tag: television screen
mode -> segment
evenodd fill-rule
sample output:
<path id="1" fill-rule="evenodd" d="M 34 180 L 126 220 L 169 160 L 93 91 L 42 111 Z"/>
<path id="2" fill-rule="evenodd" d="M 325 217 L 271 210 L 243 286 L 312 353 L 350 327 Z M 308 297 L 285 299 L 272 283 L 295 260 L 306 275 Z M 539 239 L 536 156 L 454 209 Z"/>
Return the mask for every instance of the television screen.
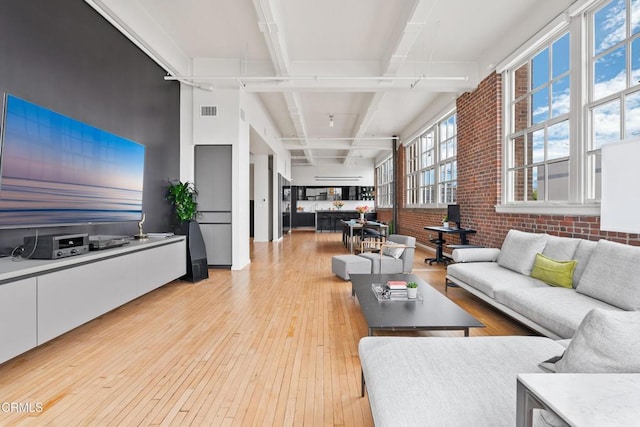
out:
<path id="1" fill-rule="evenodd" d="M 11 95 L 6 95 L 0 156 L 0 228 L 46 226 L 141 220 L 142 198 L 145 150 L 144 146 L 44 108 Z"/>

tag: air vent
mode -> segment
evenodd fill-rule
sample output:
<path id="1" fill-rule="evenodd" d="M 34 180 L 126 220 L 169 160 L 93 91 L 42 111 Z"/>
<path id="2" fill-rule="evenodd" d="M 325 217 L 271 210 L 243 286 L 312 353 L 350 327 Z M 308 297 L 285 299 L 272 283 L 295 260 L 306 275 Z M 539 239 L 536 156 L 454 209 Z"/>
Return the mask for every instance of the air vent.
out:
<path id="1" fill-rule="evenodd" d="M 217 116 L 217 106 L 212 106 L 204 105 L 206 106 L 201 106 L 201 116 L 206 117 L 204 116 L 213 117 Z"/>

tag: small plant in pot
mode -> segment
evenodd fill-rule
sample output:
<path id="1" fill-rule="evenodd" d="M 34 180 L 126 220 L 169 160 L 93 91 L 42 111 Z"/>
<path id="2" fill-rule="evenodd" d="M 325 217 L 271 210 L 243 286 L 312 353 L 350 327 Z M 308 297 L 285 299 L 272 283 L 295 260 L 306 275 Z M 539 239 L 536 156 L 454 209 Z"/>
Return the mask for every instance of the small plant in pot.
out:
<path id="1" fill-rule="evenodd" d="M 448 216 L 445 216 L 442 221 L 443 227 L 448 228 L 449 226 L 449 220 Z"/>
<path id="2" fill-rule="evenodd" d="M 175 214 L 174 225 L 178 234 L 185 234 L 185 226 L 189 226 L 187 224 L 198 216 L 197 203 L 195 199 L 197 195 L 197 191 L 194 184 L 190 182 L 170 181 L 167 186 L 166 198 L 172 206 Z"/>
<path id="3" fill-rule="evenodd" d="M 418 284 L 415 282 L 409 282 L 411 283 L 407 283 L 407 286 L 408 298 L 413 299 L 417 298 L 417 296 Z"/>

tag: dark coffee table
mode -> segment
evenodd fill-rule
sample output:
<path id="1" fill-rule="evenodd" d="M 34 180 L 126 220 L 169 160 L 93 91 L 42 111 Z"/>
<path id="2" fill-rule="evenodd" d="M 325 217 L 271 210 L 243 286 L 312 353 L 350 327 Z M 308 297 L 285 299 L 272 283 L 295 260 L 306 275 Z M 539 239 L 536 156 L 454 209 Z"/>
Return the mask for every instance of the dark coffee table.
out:
<path id="1" fill-rule="evenodd" d="M 352 292 L 357 298 L 367 322 L 369 335 L 373 335 L 376 330 L 404 331 L 409 330 L 464 330 L 464 336 L 469 336 L 469 327 L 484 327 L 484 325 L 468 313 L 414 274 L 351 274 Z M 379 301 L 370 287 L 375 283 L 383 284 L 396 280 L 418 283 L 418 288 L 423 300 L 407 301 Z"/>
<path id="2" fill-rule="evenodd" d="M 464 330 L 464 336 L 469 336 L 469 327 L 484 327 L 483 324 L 417 276 L 412 274 L 349 274 L 352 285 L 352 294 L 357 297 L 368 326 L 368 335 L 373 335 L 376 330 L 398 331 L 417 330 Z M 371 285 L 375 283 L 383 284 L 394 280 L 418 283 L 418 289 L 422 296 L 422 300 L 406 301 L 379 301 L 372 290 Z M 361 373 L 361 396 L 364 396 L 365 383 L 363 373 Z"/>

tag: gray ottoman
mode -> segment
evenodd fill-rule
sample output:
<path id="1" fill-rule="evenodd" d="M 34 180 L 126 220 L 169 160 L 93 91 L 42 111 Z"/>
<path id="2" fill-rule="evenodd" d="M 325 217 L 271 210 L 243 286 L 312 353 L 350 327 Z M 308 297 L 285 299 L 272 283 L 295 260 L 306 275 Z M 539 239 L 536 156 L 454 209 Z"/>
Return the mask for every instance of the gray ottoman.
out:
<path id="1" fill-rule="evenodd" d="M 371 274 L 371 262 L 366 258 L 350 254 L 348 255 L 338 255 L 332 257 L 332 272 L 338 276 L 345 280 L 350 280 L 349 273 Z"/>

